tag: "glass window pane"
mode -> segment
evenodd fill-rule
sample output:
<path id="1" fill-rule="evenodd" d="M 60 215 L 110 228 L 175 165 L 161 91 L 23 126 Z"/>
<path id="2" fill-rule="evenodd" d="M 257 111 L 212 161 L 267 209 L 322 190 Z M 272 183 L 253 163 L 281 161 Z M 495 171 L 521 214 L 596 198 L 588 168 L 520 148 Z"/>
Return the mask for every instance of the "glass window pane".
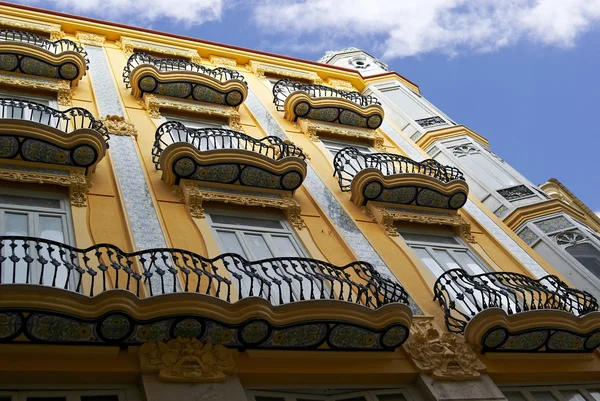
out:
<path id="1" fill-rule="evenodd" d="M 383 394 L 381 395 L 377 395 L 377 397 L 378 401 L 406 401 L 406 398 L 401 394 Z"/>
<path id="2" fill-rule="evenodd" d="M 453 255 L 459 259 L 461 263 L 461 267 L 466 270 L 471 274 L 480 274 L 485 273 L 485 269 L 483 269 L 480 265 L 468 252 L 464 251 L 454 251 Z"/>
<path id="3" fill-rule="evenodd" d="M 22 206 L 28 206 L 48 208 L 61 209 L 61 203 L 59 199 L 45 198 L 32 197 L 11 195 L 2 194 L 0 197 L 0 203 L 4 204 Z"/>
<path id="4" fill-rule="evenodd" d="M 411 233 L 400 232 L 405 241 L 409 242 L 420 242 L 440 244 L 456 245 L 460 245 L 458 241 L 452 236 L 434 235 L 425 234 Z"/>
<path id="5" fill-rule="evenodd" d="M 588 391 L 593 398 L 598 401 L 600 401 L 600 389 L 588 389 Z"/>
<path id="6" fill-rule="evenodd" d="M 4 235 L 25 236 L 29 236 L 28 221 L 28 214 L 21 214 L 5 212 L 4 216 Z"/>
<path id="7" fill-rule="evenodd" d="M 93 395 L 89 396 L 81 396 L 81 401 L 119 401 L 119 397 L 116 395 Z"/>
<path id="8" fill-rule="evenodd" d="M 212 222 L 216 224 L 224 224 L 238 226 L 249 226 L 265 228 L 282 229 L 283 227 L 279 220 L 263 219 L 248 217 L 243 217 L 227 215 L 210 214 Z"/>
<path id="9" fill-rule="evenodd" d="M 285 401 L 285 398 L 283 397 L 279 397 L 261 396 L 255 396 L 255 401 Z"/>
<path id="10" fill-rule="evenodd" d="M 585 401 L 585 398 L 578 391 L 574 390 L 562 390 L 564 391 L 560 391 L 560 393 L 566 401 Z"/>
<path id="11" fill-rule="evenodd" d="M 251 254 L 252 254 L 252 259 L 255 260 L 268 259 L 274 257 L 274 256 L 269 249 L 265 240 L 262 235 L 258 234 L 252 234 L 244 233 L 244 237 Z"/>
<path id="12" fill-rule="evenodd" d="M 296 249 L 293 244 L 292 239 L 288 236 L 271 235 L 271 239 L 276 247 L 274 251 L 276 257 L 299 257 L 301 256 Z"/>
<path id="13" fill-rule="evenodd" d="M 217 230 L 220 239 L 225 248 L 222 253 L 236 253 L 247 259 L 249 258 L 244 251 L 235 233 L 235 232 L 221 230 Z"/>
<path id="14" fill-rule="evenodd" d="M 416 255 L 420 258 L 422 262 L 426 265 L 436 278 L 443 274 L 444 270 L 440 266 L 431 256 L 426 249 L 422 248 L 416 247 L 411 246 Z"/>
<path id="15" fill-rule="evenodd" d="M 336 401 L 366 401 L 366 398 L 362 396 L 358 396 L 360 397 L 342 398 L 336 398 Z"/>
<path id="16" fill-rule="evenodd" d="M 531 393 L 537 401 L 557 401 L 550 391 L 537 391 L 533 392 L 533 390 Z"/>
<path id="17" fill-rule="evenodd" d="M 453 269 L 457 269 L 461 267 L 452 258 L 446 250 L 434 249 L 433 251 L 436 258 L 442 265 L 442 267 L 445 271 Z"/>
<path id="18" fill-rule="evenodd" d="M 39 228 L 39 234 L 41 238 L 42 238 L 59 242 L 64 242 L 65 236 L 63 230 L 63 225 L 62 218 L 58 216 L 50 216 L 40 215 L 38 220 Z"/>
<path id="19" fill-rule="evenodd" d="M 598 277 L 600 278 L 600 250 L 596 249 L 592 244 L 586 243 L 580 243 L 573 246 L 566 248 L 566 251 L 576 259 L 580 263 Z"/>
<path id="20" fill-rule="evenodd" d="M 527 400 L 521 393 L 517 392 L 505 392 L 504 394 L 508 401 L 527 401 Z"/>

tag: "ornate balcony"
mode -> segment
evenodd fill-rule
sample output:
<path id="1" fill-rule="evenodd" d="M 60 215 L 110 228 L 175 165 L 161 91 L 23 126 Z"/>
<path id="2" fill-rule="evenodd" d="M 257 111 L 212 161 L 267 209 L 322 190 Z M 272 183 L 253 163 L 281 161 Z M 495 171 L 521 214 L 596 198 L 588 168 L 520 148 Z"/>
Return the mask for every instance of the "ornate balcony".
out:
<path id="1" fill-rule="evenodd" d="M 334 158 L 334 174 L 338 179 L 339 185 L 342 191 L 351 193 L 351 200 L 359 206 L 364 206 L 367 202 L 372 201 L 395 204 L 415 204 L 419 206 L 449 209 L 456 210 L 463 206 L 467 199 L 468 187 L 461 172 L 457 168 L 443 165 L 432 159 L 418 162 L 400 155 L 385 153 L 364 154 L 352 147 L 347 147 L 339 151 Z"/>
<path id="2" fill-rule="evenodd" d="M 12 30 L 0 30 L 0 70 L 58 79 L 70 81 L 72 86 L 76 86 L 78 82 L 87 71 L 89 62 L 86 51 L 80 46 L 71 40 L 63 39 L 54 42 L 31 33 Z"/>
<path id="3" fill-rule="evenodd" d="M 140 98 L 146 93 L 186 99 L 227 106 L 236 107 L 243 103 L 248 93 L 247 85 L 242 75 L 237 72 L 224 68 L 210 69 L 186 60 L 172 59 L 159 59 L 144 53 L 135 53 L 129 59 L 123 73 L 123 79 L 127 87 L 136 98 Z"/>
<path id="4" fill-rule="evenodd" d="M 238 183 L 244 186 L 292 191 L 299 187 L 306 176 L 305 156 L 300 148 L 277 137 L 271 136 L 259 140 L 239 132 L 226 129 L 191 129 L 178 122 L 168 122 L 161 125 L 157 130 L 152 154 L 156 169 L 163 171 L 163 180 L 169 184 L 178 184 L 181 179 L 186 179 L 231 184 Z"/>
<path id="5" fill-rule="evenodd" d="M 537 280 L 517 273 L 499 272 L 471 275 L 461 269 L 453 269 L 446 272 L 438 278 L 434 286 L 435 298 L 444 309 L 446 324 L 449 331 L 464 334 L 468 342 L 486 352 L 593 352 L 600 344 L 600 317 L 597 300 L 587 292 L 571 288 L 555 276 L 550 275 Z"/>
<path id="6" fill-rule="evenodd" d="M 153 249 L 129 253 L 107 243 L 80 249 L 49 240 L 29 237 L 3 236 L 0 240 L 1 293 L 0 342 L 11 342 L 22 333 L 29 341 L 58 343 L 138 345 L 145 342 L 179 337 L 192 337 L 233 348 L 364 350 L 394 350 L 406 340 L 411 320 L 407 294 L 401 286 L 380 276 L 367 262 L 356 262 L 341 266 L 306 258 L 276 258 L 249 262 L 237 254 L 223 254 L 211 259 L 180 249 Z M 51 326 L 56 330 L 43 330 Z"/>
<path id="7" fill-rule="evenodd" d="M 87 174 L 93 172 L 97 164 L 104 156 L 108 147 L 109 136 L 108 131 L 101 121 L 95 119 L 90 112 L 82 108 L 73 108 L 63 111 L 59 111 L 44 105 L 30 101 L 4 98 L 0 98 L 0 159 L 11 159 L 73 167 L 85 168 Z"/>
<path id="8" fill-rule="evenodd" d="M 290 121 L 296 121 L 298 117 L 370 129 L 376 129 L 383 123 L 384 111 L 377 99 L 371 96 L 362 95 L 358 92 L 348 92 L 321 85 L 302 84 L 288 79 L 284 79 L 277 82 L 273 87 L 274 103 L 278 111 L 285 111 L 284 117 Z"/>

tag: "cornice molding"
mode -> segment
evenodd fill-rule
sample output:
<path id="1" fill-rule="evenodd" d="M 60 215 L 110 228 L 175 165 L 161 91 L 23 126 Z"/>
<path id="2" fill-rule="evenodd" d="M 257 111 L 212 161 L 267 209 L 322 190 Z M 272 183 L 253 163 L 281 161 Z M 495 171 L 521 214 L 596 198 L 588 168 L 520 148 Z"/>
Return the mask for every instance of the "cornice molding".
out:
<path id="1" fill-rule="evenodd" d="M 260 79 L 264 79 L 266 74 L 272 74 L 281 77 L 306 80 L 314 84 L 323 84 L 323 81 L 316 72 L 297 70 L 292 69 L 259 62 L 251 60 L 246 66 L 254 74 Z"/>
<path id="2" fill-rule="evenodd" d="M 60 24 L 55 24 L 35 23 L 27 21 L 19 20 L 6 17 L 0 17 L 0 26 L 27 30 L 40 33 L 47 34 L 50 36 L 50 40 L 54 41 L 62 39 L 65 35 L 61 28 Z"/>
<path id="3" fill-rule="evenodd" d="M 86 32 L 76 31 L 76 38 L 80 44 L 84 44 L 101 47 L 104 46 L 106 37 L 102 35 Z"/>
<path id="4" fill-rule="evenodd" d="M 468 136 L 479 143 L 484 147 L 489 148 L 489 142 L 485 138 L 468 128 L 462 125 L 456 125 L 458 126 L 447 127 L 436 130 L 431 130 L 427 132 L 420 138 L 415 143 L 424 150 L 426 150 L 436 142 L 446 139 L 463 136 Z"/>
<path id="5" fill-rule="evenodd" d="M 57 101 L 60 106 L 70 106 L 72 101 L 73 90 L 69 81 L 38 77 L 33 76 L 19 75 L 8 72 L 0 72 L 0 84 L 9 86 L 20 87 L 38 90 L 45 90 L 55 92 L 57 96 Z"/>
<path id="6" fill-rule="evenodd" d="M 384 152 L 384 137 L 376 130 L 364 129 L 345 126 L 337 126 L 328 123 L 302 118 L 298 118 L 296 123 L 303 133 L 308 136 L 311 141 L 320 141 L 319 134 L 323 134 L 327 137 L 345 139 L 357 139 L 362 141 L 366 141 L 378 151 Z"/>
<path id="7" fill-rule="evenodd" d="M 182 57 L 186 58 L 195 63 L 201 63 L 202 59 L 196 50 L 164 45 L 155 44 L 153 43 L 131 38 L 122 35 L 119 40 L 115 44 L 123 50 L 128 57 L 137 51 L 143 51 L 160 54 L 168 56 Z"/>
<path id="8" fill-rule="evenodd" d="M 515 209 L 504 218 L 504 222 L 513 232 L 528 221 L 536 218 L 557 213 L 563 212 L 580 221 L 586 221 L 586 214 L 579 209 L 567 203 L 567 202 L 556 199 L 554 199 L 521 206 Z"/>

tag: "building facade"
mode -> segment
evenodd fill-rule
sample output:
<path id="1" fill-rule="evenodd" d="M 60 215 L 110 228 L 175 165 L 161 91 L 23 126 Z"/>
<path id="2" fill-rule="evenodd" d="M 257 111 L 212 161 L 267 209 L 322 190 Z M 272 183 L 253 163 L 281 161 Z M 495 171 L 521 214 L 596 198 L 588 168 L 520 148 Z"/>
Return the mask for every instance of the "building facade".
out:
<path id="1" fill-rule="evenodd" d="M 211 400 L 251 401 L 600 400 L 600 220 L 557 179 L 538 187 L 493 153 L 487 139 L 448 117 L 423 97 L 418 86 L 356 47 L 334 51 L 313 62 L 21 6 L 0 4 L 0 361 L 0 400 L 106 401 Z"/>

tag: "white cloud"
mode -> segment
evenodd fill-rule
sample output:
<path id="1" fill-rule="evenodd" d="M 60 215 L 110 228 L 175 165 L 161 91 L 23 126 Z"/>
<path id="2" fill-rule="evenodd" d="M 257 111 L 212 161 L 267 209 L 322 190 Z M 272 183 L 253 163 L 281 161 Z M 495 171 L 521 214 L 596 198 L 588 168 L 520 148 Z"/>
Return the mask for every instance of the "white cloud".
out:
<path id="1" fill-rule="evenodd" d="M 138 24 L 143 23 L 147 24 L 165 18 L 182 23 L 188 26 L 199 25 L 205 22 L 219 20 L 223 14 L 225 7 L 224 0 L 18 0 L 21 2 L 44 8 L 50 6 L 61 11 L 65 12 L 102 18 L 121 22 Z"/>
<path id="2" fill-rule="evenodd" d="M 600 24 L 600 0 L 297 0 L 285 2 L 278 0 L 262 0 L 254 7 L 254 20 L 265 31 L 280 35 L 295 37 L 305 45 L 307 41 L 303 35 L 317 34 L 319 40 L 327 39 L 334 47 L 340 44 L 351 45 L 353 40 L 371 38 L 371 50 L 377 49 L 387 58 L 412 56 L 430 52 L 440 52 L 451 55 L 467 51 L 487 52 L 511 45 L 523 40 L 559 47 L 572 47 L 579 36 Z"/>

